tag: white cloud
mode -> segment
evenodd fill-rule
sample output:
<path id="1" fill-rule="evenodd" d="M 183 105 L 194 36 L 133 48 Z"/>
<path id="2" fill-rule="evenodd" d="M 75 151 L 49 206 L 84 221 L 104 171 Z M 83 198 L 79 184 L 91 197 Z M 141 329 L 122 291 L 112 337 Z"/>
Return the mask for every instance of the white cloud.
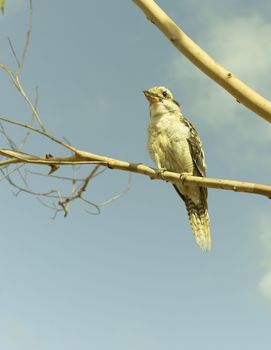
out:
<path id="1" fill-rule="evenodd" d="M 259 15 L 251 15 L 247 17 L 239 17 L 218 21 L 205 36 L 205 41 L 207 49 L 214 53 L 215 57 L 224 65 L 235 72 L 238 76 L 247 81 L 256 88 L 262 91 L 271 91 L 271 84 L 267 73 L 271 68 L 270 56 L 271 54 L 271 45 L 270 41 L 271 29 L 271 24 L 267 22 Z"/>
<path id="2" fill-rule="evenodd" d="M 263 296 L 271 301 L 271 269 L 270 271 L 265 274 L 264 274 L 259 283 L 259 290 Z"/>
<path id="3" fill-rule="evenodd" d="M 259 15 L 250 15 L 246 17 L 228 17 L 224 18 L 214 14 L 212 19 L 196 39 L 200 46 L 225 67 L 232 71 L 235 75 L 260 93 L 266 96 L 267 98 L 271 96 L 271 83 L 270 79 L 271 63 L 270 59 L 271 55 L 271 24 L 267 22 Z M 207 125 L 217 128 L 231 126 L 234 122 L 234 128 L 238 128 L 238 135 L 248 140 L 254 132 L 259 132 L 261 136 L 259 141 L 264 142 L 270 140 L 270 128 L 266 128 L 265 121 L 258 122 L 252 114 L 250 120 L 246 119 L 250 116 L 245 116 L 246 110 L 243 106 L 237 103 L 229 94 L 199 71 L 179 57 L 174 59 L 170 68 L 170 77 L 176 87 L 182 89 L 188 89 L 193 94 L 188 94 L 186 104 L 190 105 L 193 114 L 201 113 Z M 244 131 L 244 123 L 248 120 L 251 127 Z"/>

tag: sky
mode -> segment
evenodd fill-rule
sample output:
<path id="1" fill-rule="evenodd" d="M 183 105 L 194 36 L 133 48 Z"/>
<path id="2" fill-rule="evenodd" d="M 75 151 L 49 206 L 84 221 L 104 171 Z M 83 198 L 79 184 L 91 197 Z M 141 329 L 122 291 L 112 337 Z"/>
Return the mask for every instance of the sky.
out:
<path id="1" fill-rule="evenodd" d="M 20 193 L 6 181 L 1 181 L 0 284 L 0 349 L 11 350 L 97 350 L 206 349 L 210 350 L 267 348 L 270 343 L 271 305 L 271 202 L 264 197 L 218 190 L 209 190 L 209 213 L 211 221 L 212 249 L 209 253 L 202 252 L 195 243 L 183 204 L 169 184 L 133 173 L 130 190 L 120 198 L 101 208 L 100 216 L 88 214 L 95 209 L 81 201 L 73 202 L 66 218 L 43 205 L 32 194 Z M 160 85 L 168 87 L 180 103 L 183 113 L 196 127 L 204 145 L 209 176 L 269 184 L 271 171 L 270 158 L 270 125 L 240 104 L 184 58 L 131 1 L 80 1 L 67 4 L 65 0 L 51 1 L 33 0 L 33 30 L 21 80 L 22 85 L 33 101 L 37 85 L 39 90 L 38 111 L 48 131 L 57 137 L 67 139 L 73 146 L 86 151 L 128 161 L 153 165 L 146 148 L 146 129 L 149 117 L 148 105 L 141 90 Z M 271 5 L 268 1 L 160 0 L 159 4 L 182 28 L 186 33 L 215 59 L 264 96 L 270 99 L 271 84 L 268 73 L 271 69 Z M 22 53 L 28 22 L 28 0 L 6 0 L 5 15 L 0 17 L 0 61 L 16 71 L 16 62 L 7 41 L 9 37 L 18 56 Z M 130 182 L 128 173 L 108 169 L 90 182 L 86 198 L 95 203 L 101 203 L 124 191 Z M 22 97 L 11 84 L 6 74 L 0 72 L 1 96 L 0 115 L 23 123 L 28 122 L 31 114 Z M 47 140 L 31 135 L 23 150 L 37 154 L 69 155 L 65 151 Z M 28 174 L 27 178 L 33 190 L 42 192 L 57 188 L 64 190 L 70 189 L 70 183 L 56 179 Z M 24 135 L 22 131 L 5 125 L 8 133 L 17 144 Z M 72 168 L 58 171 L 59 176 L 72 176 Z M 31 166 L 31 170 L 47 174 L 48 169 Z M 78 177 L 88 173 L 89 166 L 78 170 Z M 5 137 L 0 135 L 1 147 L 7 148 Z M 20 184 L 20 178 L 14 174 L 14 180 Z"/>

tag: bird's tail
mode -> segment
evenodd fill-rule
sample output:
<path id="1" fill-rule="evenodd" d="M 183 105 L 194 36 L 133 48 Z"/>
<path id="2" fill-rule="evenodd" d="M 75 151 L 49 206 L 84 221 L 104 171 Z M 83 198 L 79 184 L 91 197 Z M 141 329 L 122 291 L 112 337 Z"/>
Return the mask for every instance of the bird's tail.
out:
<path id="1" fill-rule="evenodd" d="M 200 201 L 200 203 L 196 204 L 188 197 L 184 197 L 186 207 L 193 233 L 197 243 L 202 250 L 206 251 L 211 249 L 211 240 L 209 220 L 207 205 Z"/>

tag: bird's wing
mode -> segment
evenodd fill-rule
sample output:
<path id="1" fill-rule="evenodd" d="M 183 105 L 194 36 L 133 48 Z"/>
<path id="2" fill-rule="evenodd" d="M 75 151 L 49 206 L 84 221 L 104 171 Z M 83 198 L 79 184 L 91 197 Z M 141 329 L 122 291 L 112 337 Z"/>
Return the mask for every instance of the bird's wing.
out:
<path id="1" fill-rule="evenodd" d="M 188 128 L 189 128 L 190 132 L 189 138 L 187 140 L 188 144 L 189 144 L 191 156 L 194 164 L 195 166 L 194 175 L 196 176 L 200 176 L 205 177 L 206 175 L 206 169 L 205 158 L 202 144 L 197 132 L 193 125 L 187 120 L 184 117 L 184 121 Z"/>
<path id="2" fill-rule="evenodd" d="M 188 143 L 190 148 L 191 155 L 194 165 L 194 170 L 193 175 L 198 176 L 205 177 L 206 175 L 206 169 L 205 158 L 202 144 L 197 132 L 193 125 L 186 119 L 184 117 L 184 122 L 190 130 L 190 134 L 188 139 L 187 140 Z M 207 188 L 201 187 L 200 188 L 201 196 L 207 207 L 207 202 L 208 192 Z"/>

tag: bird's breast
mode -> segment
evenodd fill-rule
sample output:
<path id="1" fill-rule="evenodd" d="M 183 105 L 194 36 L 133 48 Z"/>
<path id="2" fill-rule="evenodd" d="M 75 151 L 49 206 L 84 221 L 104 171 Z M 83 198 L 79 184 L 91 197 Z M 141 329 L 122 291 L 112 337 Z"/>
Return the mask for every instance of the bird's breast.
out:
<path id="1" fill-rule="evenodd" d="M 165 115 L 151 118 L 148 128 L 148 147 L 150 155 L 155 162 L 159 161 L 161 167 L 167 168 L 169 170 L 179 172 L 193 172 L 193 164 L 187 139 L 189 136 L 189 130 L 185 124 L 181 122 L 180 117 L 169 113 Z"/>

